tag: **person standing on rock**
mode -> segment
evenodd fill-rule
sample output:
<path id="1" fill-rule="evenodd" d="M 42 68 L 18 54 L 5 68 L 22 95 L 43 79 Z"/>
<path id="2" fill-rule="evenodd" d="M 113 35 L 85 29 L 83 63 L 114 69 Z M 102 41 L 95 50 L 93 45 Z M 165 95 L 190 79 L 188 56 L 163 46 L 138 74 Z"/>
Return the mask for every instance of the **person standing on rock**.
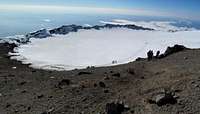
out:
<path id="1" fill-rule="evenodd" d="M 147 56 L 148 60 L 149 61 L 153 59 L 153 50 L 151 50 L 147 52 Z"/>

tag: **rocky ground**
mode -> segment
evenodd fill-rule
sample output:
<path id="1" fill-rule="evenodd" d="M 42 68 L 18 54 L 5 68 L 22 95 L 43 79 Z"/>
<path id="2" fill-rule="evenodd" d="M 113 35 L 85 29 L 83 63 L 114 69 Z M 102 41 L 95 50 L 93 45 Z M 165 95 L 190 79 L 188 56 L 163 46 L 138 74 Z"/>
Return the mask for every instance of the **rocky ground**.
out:
<path id="1" fill-rule="evenodd" d="M 56 71 L 46 71 L 29 68 L 28 65 L 23 65 L 19 62 L 9 59 L 7 53 L 12 50 L 13 46 L 6 44 L 0 44 L 0 114 L 122 114 L 196 114 L 200 114 L 200 49 L 191 50 L 193 49 L 187 49 L 167 56 L 161 59 L 154 59 L 150 61 L 144 59 L 126 64 L 111 67 L 91 68 L 82 70 L 64 71 L 60 72 Z"/>

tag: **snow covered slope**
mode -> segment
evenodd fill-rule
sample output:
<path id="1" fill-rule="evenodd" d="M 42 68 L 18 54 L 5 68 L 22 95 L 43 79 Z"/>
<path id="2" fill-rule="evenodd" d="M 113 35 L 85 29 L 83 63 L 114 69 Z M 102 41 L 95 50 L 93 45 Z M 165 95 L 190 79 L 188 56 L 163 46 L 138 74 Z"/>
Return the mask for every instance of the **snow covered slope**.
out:
<path id="1" fill-rule="evenodd" d="M 146 57 L 146 52 L 151 49 L 155 51 L 160 50 L 162 53 L 166 48 L 167 46 L 171 46 L 175 44 L 181 44 L 191 48 L 196 48 L 200 47 L 200 31 L 182 31 L 176 32 L 154 31 L 134 30 L 118 28 L 113 29 L 89 30 L 82 30 L 76 33 L 70 33 L 67 35 L 55 35 L 51 37 L 43 39 L 38 39 L 32 38 L 30 43 L 22 45 L 15 49 L 15 53 L 11 55 L 18 55 L 11 58 L 16 59 L 22 61 L 25 63 L 31 63 L 34 68 L 48 69 L 59 70 L 71 70 L 76 68 L 80 69 L 89 66 L 107 66 L 114 65 L 112 61 L 117 61 L 117 65 L 118 64 L 126 63 L 134 60 L 138 57 Z"/>

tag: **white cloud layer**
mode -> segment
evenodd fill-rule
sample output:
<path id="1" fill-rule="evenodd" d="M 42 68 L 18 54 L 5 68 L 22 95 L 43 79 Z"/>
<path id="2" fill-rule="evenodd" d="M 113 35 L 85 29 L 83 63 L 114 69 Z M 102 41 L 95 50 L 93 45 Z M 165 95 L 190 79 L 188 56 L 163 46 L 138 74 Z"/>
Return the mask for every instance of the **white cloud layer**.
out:
<path id="1" fill-rule="evenodd" d="M 44 22 L 51 22 L 51 20 L 49 19 L 43 19 Z"/>
<path id="2" fill-rule="evenodd" d="M 80 69 L 89 66 L 108 66 L 113 65 L 111 61 L 117 61 L 117 65 L 118 64 L 126 63 L 132 61 L 138 57 L 146 57 L 146 52 L 151 49 L 155 51 L 159 50 L 162 52 L 169 46 L 176 44 L 181 44 L 186 46 L 190 48 L 200 48 L 200 31 L 196 30 L 190 31 L 169 32 L 163 31 L 151 31 L 135 30 L 127 29 L 118 28 L 114 29 L 90 30 L 82 30 L 76 33 L 71 33 L 67 35 L 57 35 L 44 39 L 31 39 L 31 43 L 24 45 L 22 45 L 14 50 L 17 52 L 13 55 L 19 55 L 12 58 L 22 61 L 24 63 L 31 63 L 34 68 L 48 69 L 61 70 L 71 70 L 76 68 Z"/>

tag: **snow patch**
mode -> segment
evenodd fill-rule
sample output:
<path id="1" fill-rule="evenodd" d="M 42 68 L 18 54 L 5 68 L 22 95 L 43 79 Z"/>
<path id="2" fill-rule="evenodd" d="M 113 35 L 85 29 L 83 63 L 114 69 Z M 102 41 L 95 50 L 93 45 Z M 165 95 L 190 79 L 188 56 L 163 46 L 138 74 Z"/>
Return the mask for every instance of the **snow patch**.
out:
<path id="1" fill-rule="evenodd" d="M 82 26 L 87 27 L 91 27 L 93 26 L 89 24 L 85 24 Z"/>

